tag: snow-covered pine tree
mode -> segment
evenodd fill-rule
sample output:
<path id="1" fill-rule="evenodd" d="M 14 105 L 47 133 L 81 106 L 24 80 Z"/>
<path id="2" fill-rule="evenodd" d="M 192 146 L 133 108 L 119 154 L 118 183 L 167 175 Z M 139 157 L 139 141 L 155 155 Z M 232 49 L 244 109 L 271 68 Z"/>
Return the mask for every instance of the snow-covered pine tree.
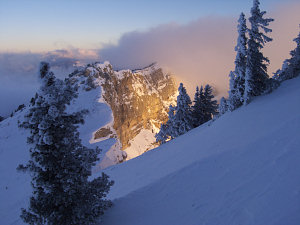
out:
<path id="1" fill-rule="evenodd" d="M 169 137 L 167 131 L 167 124 L 161 124 L 159 132 L 155 135 L 156 141 L 159 145 L 166 143 Z"/>
<path id="2" fill-rule="evenodd" d="M 178 89 L 179 93 L 177 97 L 177 105 L 175 108 L 175 112 L 171 129 L 169 131 L 174 138 L 183 134 L 187 132 L 193 128 L 193 119 L 191 109 L 191 105 L 192 103 L 188 94 L 187 93 L 185 88 L 181 82 L 180 85 Z"/>
<path id="3" fill-rule="evenodd" d="M 166 132 L 169 140 L 170 139 L 174 139 L 175 137 L 174 129 L 172 128 L 174 128 L 175 112 L 176 107 L 171 104 L 169 107 L 168 118 L 168 122 L 167 120 L 166 127 L 167 127 Z"/>
<path id="4" fill-rule="evenodd" d="M 271 18 L 263 18 L 267 11 L 261 11 L 259 7 L 260 3 L 259 0 L 253 0 L 253 6 L 251 9 L 251 16 L 249 20 L 251 26 L 248 30 L 249 34 L 246 69 L 245 81 L 244 104 L 248 104 L 253 96 L 258 96 L 264 93 L 268 87 L 269 79 L 267 72 L 267 66 L 269 63 L 269 59 L 262 54 L 262 49 L 266 43 L 272 41 L 272 38 L 268 37 L 266 34 L 273 31 L 268 28 L 270 22 L 275 20 Z"/>
<path id="5" fill-rule="evenodd" d="M 237 108 L 243 104 L 243 100 L 245 85 L 246 62 L 247 54 L 247 39 L 246 35 L 247 31 L 246 21 L 244 13 L 241 13 L 241 14 L 238 21 L 238 35 L 237 44 L 235 48 L 236 53 L 237 51 L 235 62 L 235 68 L 234 72 L 231 71 L 229 76 L 230 78 L 230 84 L 229 97 L 228 106 L 231 111 L 232 111 Z"/>
<path id="6" fill-rule="evenodd" d="M 219 115 L 223 115 L 224 114 L 228 111 L 229 111 L 228 103 L 228 99 L 227 101 L 223 96 L 220 100 L 219 107 L 218 109 Z"/>
<path id="7" fill-rule="evenodd" d="M 290 64 L 291 66 L 290 71 L 291 69 L 290 73 L 292 77 L 295 77 L 300 75 L 300 31 L 298 35 L 293 41 L 296 42 L 296 48 L 290 53 L 291 55 Z M 300 28 L 300 25 L 299 26 Z"/>
<path id="8" fill-rule="evenodd" d="M 218 112 L 218 105 L 216 100 L 213 100 L 214 96 L 212 93 L 212 88 L 210 85 L 206 85 L 204 89 L 203 96 L 203 102 L 204 110 L 203 108 L 204 116 L 204 122 L 206 122 L 212 119 L 214 115 L 216 115 Z"/>
<path id="9" fill-rule="evenodd" d="M 274 79 L 275 79 L 281 82 L 285 80 L 291 79 L 300 75 L 300 33 L 299 31 L 298 37 L 292 40 L 295 42 L 296 42 L 296 48 L 290 52 L 291 58 L 284 61 L 283 65 L 281 70 L 276 73 L 275 74 Z"/>
<path id="10" fill-rule="evenodd" d="M 175 107 L 171 105 L 169 107 L 168 117 L 168 121 L 164 124 L 161 124 L 160 131 L 155 135 L 156 141 L 160 145 L 166 143 L 167 141 L 172 139 L 175 138 L 173 127 L 174 121 L 174 115 Z"/>
<path id="11" fill-rule="evenodd" d="M 62 225 L 71 224 L 76 225 L 95 224 L 101 214 L 103 214 L 104 210 L 111 206 L 111 202 L 105 198 L 113 182 L 109 180 L 107 174 L 102 174 L 102 176 L 92 180 L 88 180 L 92 167 L 98 159 L 99 150 L 90 149 L 82 145 L 77 128 L 79 123 L 83 123 L 83 116 L 84 112 L 73 113 L 71 114 L 66 112 L 66 107 L 77 95 L 76 88 L 69 83 L 55 78 L 54 74 L 50 72 L 48 63 L 41 63 L 40 70 L 40 77 L 42 84 L 34 103 L 25 117 L 25 122 L 20 126 L 31 131 L 27 142 L 33 147 L 29 150 L 31 158 L 26 166 L 20 165 L 19 169 L 25 171 L 30 172 L 32 176 L 32 181 L 33 193 L 30 199 L 30 204 L 28 209 L 22 209 L 21 219 L 28 224 L 35 224 Z"/>
<path id="12" fill-rule="evenodd" d="M 197 85 L 193 103 L 192 110 L 193 123 L 194 127 L 197 127 L 201 125 L 204 121 L 204 114 L 203 109 L 204 111 L 203 100 L 203 87 L 201 86 L 199 91 L 199 87 Z"/>

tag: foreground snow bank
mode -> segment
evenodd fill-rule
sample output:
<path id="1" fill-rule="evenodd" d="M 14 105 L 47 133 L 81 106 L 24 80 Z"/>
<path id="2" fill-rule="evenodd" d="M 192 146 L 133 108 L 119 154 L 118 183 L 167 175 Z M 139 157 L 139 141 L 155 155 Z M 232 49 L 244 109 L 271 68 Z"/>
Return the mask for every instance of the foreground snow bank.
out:
<path id="1" fill-rule="evenodd" d="M 104 216 L 104 224 L 141 225 L 162 224 L 183 225 L 204 224 L 208 225 L 223 224 L 254 224 L 286 224 L 293 225 L 300 224 L 300 123 L 300 77 L 286 82 L 270 95 L 259 97 L 246 107 L 242 107 L 234 112 L 226 114 L 213 123 L 208 123 L 168 143 L 137 158 L 105 170 L 116 182 L 110 194 L 110 198 L 114 199 L 115 206 Z"/>

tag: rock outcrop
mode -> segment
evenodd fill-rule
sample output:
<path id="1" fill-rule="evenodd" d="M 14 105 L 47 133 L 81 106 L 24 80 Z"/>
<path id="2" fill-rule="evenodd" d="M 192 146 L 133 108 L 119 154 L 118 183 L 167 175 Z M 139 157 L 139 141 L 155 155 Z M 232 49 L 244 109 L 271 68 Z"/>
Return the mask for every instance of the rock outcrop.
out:
<path id="1" fill-rule="evenodd" d="M 128 156 L 127 159 L 133 158 L 150 149 L 156 147 L 154 135 L 159 131 L 160 124 L 166 122 L 169 104 L 175 104 L 175 100 L 177 95 L 177 89 L 174 80 L 171 75 L 164 73 L 162 69 L 155 64 L 143 69 L 134 71 L 128 70 L 114 71 L 111 64 L 106 62 L 103 64 L 97 63 L 89 66 L 77 73 L 75 77 L 77 76 L 86 77 L 80 84 L 86 86 L 85 89 L 87 91 L 100 85 L 102 88 L 102 100 L 108 104 L 112 111 L 113 117 L 113 121 L 110 126 L 100 127 L 94 134 L 94 139 L 97 140 L 108 138 L 116 138 L 119 143 L 117 147 L 126 152 Z"/>

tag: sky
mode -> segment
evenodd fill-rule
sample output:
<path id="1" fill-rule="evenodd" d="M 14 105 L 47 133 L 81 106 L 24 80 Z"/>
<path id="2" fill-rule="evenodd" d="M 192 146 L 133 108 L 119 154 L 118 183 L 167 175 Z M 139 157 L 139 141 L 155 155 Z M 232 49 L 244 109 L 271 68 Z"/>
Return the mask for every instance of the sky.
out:
<path id="1" fill-rule="evenodd" d="M 0 51 L 28 51 L 35 52 L 48 51 L 63 48 L 71 47 L 90 49 L 99 48 L 105 43 L 116 43 L 123 33 L 135 30 L 142 31 L 158 25 L 173 22 L 181 24 L 187 23 L 200 17 L 211 15 L 237 15 L 242 11 L 248 11 L 252 4 L 251 0 L 185 0 L 89 0 L 0 0 Z M 284 0 L 264 0 L 261 5 L 268 8 L 273 4 L 277 3 Z"/>
<path id="2" fill-rule="evenodd" d="M 73 66 L 76 62 L 87 63 L 109 60 L 116 69 L 131 69 L 140 68 L 155 62 L 162 66 L 166 71 L 174 74 L 178 81 L 183 82 L 191 95 L 196 85 L 212 84 L 215 89 L 215 94 L 219 97 L 227 95 L 228 85 L 228 73 L 233 69 L 235 55 L 234 48 L 237 36 L 236 28 L 239 15 L 243 11 L 248 18 L 253 0 L 212 0 L 208 1 L 198 0 L 167 0 L 163 1 L 153 0 L 56 0 L 0 0 L 0 115 L 6 116 L 20 104 L 26 103 L 34 94 L 38 88 L 37 69 L 40 61 L 49 61 L 57 77 L 63 77 L 73 70 Z M 266 56 L 270 58 L 269 75 L 281 67 L 282 61 L 288 57 L 290 52 L 295 46 L 292 40 L 299 32 L 298 25 L 300 21 L 300 2 L 296 0 L 261 0 L 261 9 L 267 11 L 267 16 L 276 19 L 270 26 L 273 30 L 271 37 L 275 40 L 267 45 L 264 51 Z"/>

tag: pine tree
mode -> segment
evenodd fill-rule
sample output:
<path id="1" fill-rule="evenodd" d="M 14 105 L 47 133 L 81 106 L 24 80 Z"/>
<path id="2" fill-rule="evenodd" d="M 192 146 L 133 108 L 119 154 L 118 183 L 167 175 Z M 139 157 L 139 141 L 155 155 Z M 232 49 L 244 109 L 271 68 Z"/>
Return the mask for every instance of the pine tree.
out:
<path id="1" fill-rule="evenodd" d="M 290 52 L 291 58 L 284 61 L 282 68 L 282 70 L 278 71 L 277 74 L 275 74 L 274 78 L 279 81 L 281 82 L 285 80 L 291 79 L 300 75 L 300 33 L 299 31 L 298 37 L 292 40 L 295 42 L 296 42 L 296 48 Z"/>
<path id="2" fill-rule="evenodd" d="M 166 143 L 167 141 L 172 139 L 175 138 L 174 129 L 173 130 L 174 118 L 174 113 L 175 107 L 171 105 L 169 107 L 168 117 L 168 121 L 164 124 L 161 124 L 160 131 L 155 135 L 156 141 L 156 142 L 160 144 L 160 145 Z"/>
<path id="3" fill-rule="evenodd" d="M 212 119 L 214 115 L 216 115 L 218 112 L 218 105 L 216 100 L 213 100 L 214 96 L 212 93 L 212 88 L 210 85 L 206 85 L 204 89 L 203 98 L 203 103 L 204 109 L 203 107 L 204 117 L 204 122 L 206 122 Z"/>
<path id="4" fill-rule="evenodd" d="M 169 136 L 167 132 L 167 128 L 168 128 L 166 124 L 161 124 L 160 130 L 155 136 L 157 144 L 158 142 L 159 144 L 160 145 L 166 143 L 169 138 Z"/>
<path id="5" fill-rule="evenodd" d="M 111 206 L 111 202 L 104 199 L 110 188 L 113 182 L 108 180 L 108 176 L 105 174 L 93 180 L 88 180 L 92 167 L 98 159 L 99 150 L 90 149 L 82 145 L 77 128 L 79 123 L 83 123 L 83 118 L 84 112 L 79 112 L 70 114 L 66 112 L 66 106 L 77 96 L 75 87 L 56 78 L 53 73 L 49 71 L 49 65 L 46 63 L 41 63 L 40 72 L 40 77 L 42 84 L 34 103 L 25 117 L 25 122 L 20 126 L 31 131 L 28 142 L 32 147 L 30 151 L 31 158 L 26 166 L 20 165 L 18 169 L 32 173 L 32 180 L 33 194 L 30 199 L 30 205 L 28 209 L 22 209 L 21 219 L 28 224 L 35 224 L 62 225 L 71 224 L 76 225 L 83 224 L 95 224 L 99 216 L 103 214 L 104 210 Z"/>
<path id="6" fill-rule="evenodd" d="M 268 86 L 268 81 L 267 66 L 269 63 L 269 59 L 263 55 L 261 51 L 265 44 L 266 43 L 272 41 L 272 38 L 268 37 L 266 34 L 273 31 L 268 28 L 270 22 L 275 21 L 270 18 L 263 18 L 267 11 L 260 11 L 259 5 L 260 5 L 259 0 L 253 0 L 253 6 L 251 10 L 251 16 L 249 20 L 252 28 L 248 29 L 249 35 L 246 66 L 245 81 L 244 104 L 248 104 L 253 96 L 258 96 L 264 93 Z"/>
<path id="7" fill-rule="evenodd" d="M 194 104 L 191 108 L 192 103 L 182 83 L 181 83 L 178 90 L 179 94 L 177 98 L 177 105 L 178 106 L 174 107 L 170 104 L 168 120 L 165 124 L 161 124 L 161 127 L 159 133 L 155 135 L 157 143 L 162 144 L 183 134 L 197 126 L 198 126 L 212 119 L 212 117 L 218 113 L 218 105 L 216 100 L 213 100 L 212 87 L 208 85 L 205 86 L 204 91 L 202 85 L 199 91 L 199 87 L 196 88 L 195 98 L 194 100 Z"/>
<path id="8" fill-rule="evenodd" d="M 193 119 L 191 109 L 191 107 L 190 107 L 192 103 L 189 96 L 186 91 L 186 90 L 182 83 L 180 83 L 179 90 L 178 88 L 179 94 L 177 97 L 177 105 L 175 108 L 175 112 L 174 117 L 172 121 L 172 126 L 169 132 L 171 133 L 172 137 L 176 137 L 181 135 L 187 132 L 193 128 Z"/>
<path id="9" fill-rule="evenodd" d="M 228 111 L 229 111 L 228 102 L 227 104 L 228 100 L 226 100 L 223 96 L 220 100 L 218 112 L 219 112 L 219 115 L 223 115 L 224 114 Z"/>
<path id="10" fill-rule="evenodd" d="M 203 89 L 202 85 L 199 91 L 199 87 L 197 85 L 193 103 L 192 110 L 193 123 L 194 127 L 197 127 L 204 123 L 204 115 L 203 108 L 204 110 L 203 101 Z"/>
<path id="11" fill-rule="evenodd" d="M 230 83 L 229 98 L 228 105 L 230 110 L 232 111 L 237 108 L 243 104 L 243 100 L 245 85 L 246 62 L 247 54 L 247 39 L 246 34 L 247 30 L 246 21 L 244 13 L 241 13 L 241 14 L 238 21 L 238 35 L 237 44 L 235 48 L 235 50 L 237 53 L 235 61 L 235 70 L 232 72 L 230 72 Z"/>

